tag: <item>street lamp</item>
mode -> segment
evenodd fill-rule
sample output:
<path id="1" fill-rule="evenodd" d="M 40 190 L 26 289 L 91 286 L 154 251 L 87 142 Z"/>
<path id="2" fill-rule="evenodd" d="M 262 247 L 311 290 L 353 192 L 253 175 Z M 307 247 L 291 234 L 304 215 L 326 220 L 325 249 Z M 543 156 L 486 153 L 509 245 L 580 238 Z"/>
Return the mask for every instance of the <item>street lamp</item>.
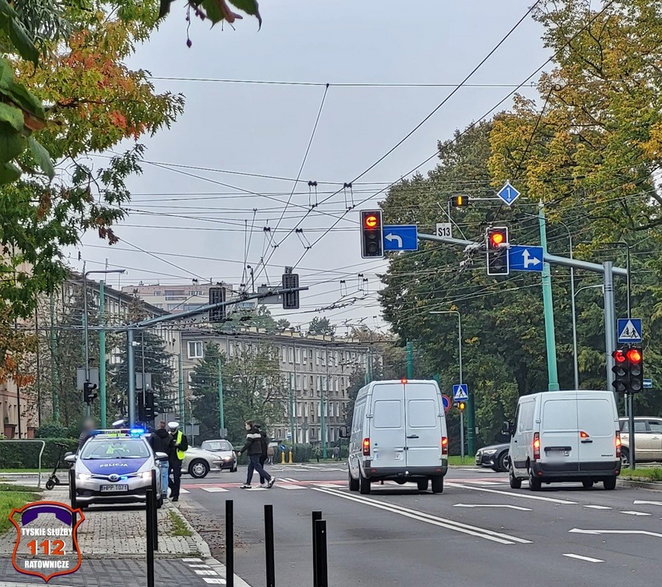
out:
<path id="1" fill-rule="evenodd" d="M 85 262 L 83 268 L 83 299 L 84 305 L 83 318 L 84 340 L 84 349 L 85 363 L 84 367 L 85 373 L 85 381 L 89 382 L 90 377 L 89 356 L 89 339 L 88 316 L 87 291 L 87 276 L 91 274 L 109 274 L 126 273 L 126 269 L 95 270 L 85 271 Z M 86 417 L 89 417 L 90 413 L 90 404 L 86 404 L 85 411 Z"/>

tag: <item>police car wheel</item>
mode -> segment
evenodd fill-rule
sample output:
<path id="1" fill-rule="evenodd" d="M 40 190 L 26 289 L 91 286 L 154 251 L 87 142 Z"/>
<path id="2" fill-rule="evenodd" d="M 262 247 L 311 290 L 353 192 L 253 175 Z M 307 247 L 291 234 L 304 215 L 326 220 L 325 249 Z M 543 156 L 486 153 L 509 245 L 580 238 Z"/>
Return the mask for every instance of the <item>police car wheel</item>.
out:
<path id="1" fill-rule="evenodd" d="M 192 477 L 197 478 L 205 478 L 209 471 L 209 465 L 204 461 L 199 459 L 195 459 L 189 466 L 189 472 Z"/>

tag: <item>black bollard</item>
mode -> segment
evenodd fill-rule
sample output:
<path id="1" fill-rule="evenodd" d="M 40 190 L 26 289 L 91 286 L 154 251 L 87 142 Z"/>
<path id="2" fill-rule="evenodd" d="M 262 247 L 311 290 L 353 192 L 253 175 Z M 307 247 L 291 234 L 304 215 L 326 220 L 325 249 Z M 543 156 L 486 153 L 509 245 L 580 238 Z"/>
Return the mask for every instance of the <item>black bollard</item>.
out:
<path id="1" fill-rule="evenodd" d="M 322 511 L 312 511 L 312 537 L 313 559 L 313 583 L 314 587 L 318 587 L 318 581 L 317 558 L 317 542 L 316 525 L 316 521 L 321 520 L 322 518 Z"/>
<path id="2" fill-rule="evenodd" d="M 155 508 L 155 496 L 151 487 L 146 490 L 146 548 L 147 570 L 147 587 L 154 587 L 154 539 L 155 529 L 153 521 L 153 511 Z"/>
<path id="3" fill-rule="evenodd" d="M 317 582 L 315 587 L 328 587 L 327 547 L 326 520 L 315 520 L 315 526 L 317 558 Z"/>
<path id="4" fill-rule="evenodd" d="M 225 563 L 226 567 L 226 583 L 227 587 L 234 587 L 234 545 L 233 500 L 226 500 L 225 504 L 226 526 L 225 532 L 226 546 L 226 559 Z"/>
<path id="5" fill-rule="evenodd" d="M 265 534 L 266 567 L 266 587 L 275 587 L 275 568 L 274 545 L 273 512 L 273 505 L 264 505 Z"/>
<path id="6" fill-rule="evenodd" d="M 157 551 L 159 550 L 158 537 L 158 526 L 157 501 L 156 497 L 157 493 L 156 488 L 156 471 L 152 470 L 152 478 L 151 485 L 152 493 L 154 497 L 153 501 L 152 518 L 153 530 L 154 550 Z"/>

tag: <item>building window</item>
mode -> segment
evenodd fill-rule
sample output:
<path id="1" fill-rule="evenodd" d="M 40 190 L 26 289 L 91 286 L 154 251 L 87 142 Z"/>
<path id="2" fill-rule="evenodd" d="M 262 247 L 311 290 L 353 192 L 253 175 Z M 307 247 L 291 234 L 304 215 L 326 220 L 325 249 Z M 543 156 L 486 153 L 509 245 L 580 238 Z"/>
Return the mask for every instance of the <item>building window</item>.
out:
<path id="1" fill-rule="evenodd" d="M 204 357 L 204 353 L 203 344 L 201 341 L 188 341 L 188 359 L 200 359 Z"/>
<path id="2" fill-rule="evenodd" d="M 301 349 L 299 348 L 295 348 L 295 362 L 296 364 L 300 364 L 301 362 Z"/>
<path id="3" fill-rule="evenodd" d="M 288 361 L 291 363 L 295 362 L 294 361 L 294 348 L 292 347 L 288 347 Z"/>

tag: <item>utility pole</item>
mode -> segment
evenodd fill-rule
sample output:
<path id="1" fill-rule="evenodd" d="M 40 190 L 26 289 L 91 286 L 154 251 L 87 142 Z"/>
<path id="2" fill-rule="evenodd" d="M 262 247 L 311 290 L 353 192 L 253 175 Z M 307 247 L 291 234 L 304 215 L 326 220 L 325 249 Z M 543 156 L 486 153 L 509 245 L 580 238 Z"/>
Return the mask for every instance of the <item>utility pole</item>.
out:
<path id="1" fill-rule="evenodd" d="M 414 343 L 409 340 L 406 344 L 406 379 L 414 379 Z"/>
<path id="2" fill-rule="evenodd" d="M 556 391 L 560 390 L 558 378 L 554 316 L 553 299 L 550 264 L 544 261 L 542 276 L 542 286 L 544 313 L 545 334 L 548 374 L 548 387 L 549 391 Z M 547 254 L 547 246 L 546 223 L 543 203 L 539 203 L 539 224 L 541 244 L 543 251 L 543 255 Z"/>
<path id="3" fill-rule="evenodd" d="M 293 441 L 295 444 L 298 440 L 298 431 L 297 408 L 297 382 L 296 359 L 296 345 L 293 345 L 293 378 L 291 388 L 292 386 L 293 408 Z"/>
<path id="4" fill-rule="evenodd" d="M 183 360 L 181 344 L 181 335 L 180 337 L 180 348 L 178 358 L 178 395 L 179 415 L 182 421 L 181 424 L 184 425 L 185 416 L 184 393 L 183 366 Z"/>
<path id="5" fill-rule="evenodd" d="M 320 399 L 321 429 L 322 456 L 325 460 L 327 457 L 327 427 L 326 418 L 327 416 L 326 409 L 325 386 L 328 392 L 329 380 L 329 360 L 328 349 L 325 348 L 326 378 L 326 385 L 322 385 L 320 392 L 321 396 Z"/>
<path id="6" fill-rule="evenodd" d="M 134 328 L 129 328 L 127 331 L 127 369 L 128 391 L 128 414 L 130 427 L 134 427 L 136 420 L 135 416 L 136 402 L 135 357 L 134 352 Z"/>
<path id="7" fill-rule="evenodd" d="M 219 416 L 220 436 L 223 437 L 223 432 L 225 428 L 224 409 L 223 385 L 222 378 L 222 367 L 220 353 L 217 359 L 217 380 L 218 392 L 219 412 Z"/>
<path id="8" fill-rule="evenodd" d="M 100 412 L 100 428 L 104 430 L 107 426 L 107 393 L 106 370 L 106 335 L 105 330 L 101 329 L 99 332 L 99 386 Z M 99 285 L 99 323 L 102 328 L 105 324 L 105 285 L 104 280 L 100 280 Z"/>
<path id="9" fill-rule="evenodd" d="M 53 415 L 53 420 L 59 424 L 60 417 L 58 387 L 57 348 L 57 340 L 54 326 L 55 318 L 55 300 L 52 293 L 49 300 L 50 304 L 50 343 L 51 365 L 51 396 Z"/>
<path id="10" fill-rule="evenodd" d="M 607 366 L 606 385 L 605 389 L 609 390 L 613 390 L 612 382 L 613 374 L 612 369 L 614 365 L 614 360 L 612 354 L 616 347 L 615 317 L 614 302 L 614 291 L 612 269 L 614 264 L 610 261 L 603 262 L 604 272 L 604 302 L 605 324 L 605 348 L 607 359 Z"/>
<path id="11" fill-rule="evenodd" d="M 38 306 L 37 306 L 34 313 L 35 323 L 35 335 L 36 347 L 35 351 L 36 363 L 37 405 L 38 427 L 41 427 L 42 415 L 41 380 L 41 369 L 40 350 L 39 325 Z"/>

